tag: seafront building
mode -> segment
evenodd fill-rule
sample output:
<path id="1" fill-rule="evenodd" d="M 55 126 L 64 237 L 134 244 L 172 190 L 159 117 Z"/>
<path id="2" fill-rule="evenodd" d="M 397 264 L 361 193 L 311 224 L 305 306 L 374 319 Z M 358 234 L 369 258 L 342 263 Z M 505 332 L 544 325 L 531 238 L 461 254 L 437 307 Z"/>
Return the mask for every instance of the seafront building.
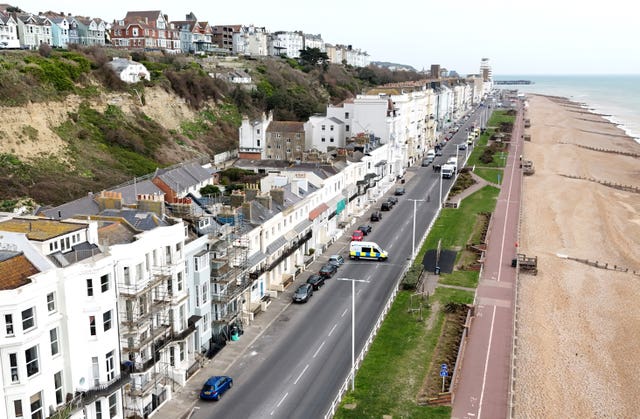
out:
<path id="1" fill-rule="evenodd" d="M 70 418 L 99 417 L 122 417 L 122 388 L 129 378 L 121 370 L 116 289 L 114 278 L 114 258 L 98 247 L 98 231 L 95 223 L 75 220 L 59 221 L 30 216 L 0 220 L 0 303 L 2 342 L 0 346 L 0 360 L 3 372 L 0 390 L 0 417 L 47 417 L 61 411 Z"/>
<path id="2" fill-rule="evenodd" d="M 36 217 L 18 217 L 8 214 L 0 219 L 0 316 L 2 381 L 0 387 L 0 417 L 45 417 L 58 412 L 72 418 L 145 417 L 153 414 L 211 357 L 231 339 L 238 339 L 244 329 L 293 283 L 298 275 L 351 226 L 356 219 L 432 147 L 437 143 L 447 126 L 481 101 L 491 80 L 471 75 L 465 79 L 442 78 L 380 87 L 341 104 L 327 106 L 325 115 L 313 115 L 307 122 L 275 121 L 270 113 L 252 121 L 245 117 L 240 128 L 238 158 L 232 165 L 255 173 L 254 180 L 225 196 L 201 196 L 201 188 L 217 183 L 217 169 L 208 162 L 194 161 L 159 170 L 131 182 L 54 207 L 38 209 Z M 128 14 L 133 26 L 142 25 L 140 15 Z M 154 21 L 149 28 L 167 23 L 153 12 Z"/>

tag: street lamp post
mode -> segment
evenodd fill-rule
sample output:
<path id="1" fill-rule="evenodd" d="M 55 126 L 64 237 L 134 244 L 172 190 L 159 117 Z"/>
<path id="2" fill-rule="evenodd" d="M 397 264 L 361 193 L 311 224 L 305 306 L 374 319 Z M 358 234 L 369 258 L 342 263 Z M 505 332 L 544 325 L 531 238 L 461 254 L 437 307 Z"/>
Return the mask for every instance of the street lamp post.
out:
<path id="1" fill-rule="evenodd" d="M 411 258 L 412 262 L 415 257 L 415 240 L 416 222 L 416 218 L 417 202 L 423 202 L 426 200 L 424 199 L 406 199 L 414 202 L 413 217 L 413 224 L 412 245 L 412 256 Z"/>
<path id="2" fill-rule="evenodd" d="M 352 392 L 355 388 L 355 282 L 360 282 L 367 283 L 370 281 L 360 279 L 346 278 L 336 278 L 336 280 L 345 281 L 351 281 L 352 285 L 352 320 L 351 343 L 351 386 Z"/>

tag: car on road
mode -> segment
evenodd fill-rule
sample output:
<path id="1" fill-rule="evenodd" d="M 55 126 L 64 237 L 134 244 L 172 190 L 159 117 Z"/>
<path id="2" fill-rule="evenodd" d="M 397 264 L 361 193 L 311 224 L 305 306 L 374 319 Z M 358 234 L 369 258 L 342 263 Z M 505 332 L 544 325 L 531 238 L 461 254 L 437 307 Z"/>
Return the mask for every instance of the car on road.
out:
<path id="1" fill-rule="evenodd" d="M 458 150 L 466 150 L 467 148 L 467 144 L 463 143 L 458 145 Z"/>
<path id="2" fill-rule="evenodd" d="M 405 188 L 401 187 L 397 187 L 399 188 L 396 188 L 394 195 L 398 196 L 406 194 L 405 193 Z"/>
<path id="3" fill-rule="evenodd" d="M 357 230 L 353 232 L 351 238 L 352 241 L 362 241 L 364 237 L 364 233 L 360 230 Z"/>
<path id="4" fill-rule="evenodd" d="M 292 297 L 293 302 L 300 303 L 305 303 L 312 297 L 313 293 L 313 285 L 308 283 L 304 283 L 297 288 Z"/>
<path id="5" fill-rule="evenodd" d="M 318 274 L 313 274 L 307 279 L 306 283 L 311 285 L 313 289 L 313 290 L 317 290 L 322 286 L 325 284 L 325 280 L 326 278 Z"/>
<path id="6" fill-rule="evenodd" d="M 388 202 L 383 202 L 381 205 L 381 211 L 390 211 L 392 208 L 393 206 L 394 205 Z"/>
<path id="7" fill-rule="evenodd" d="M 370 216 L 370 221 L 374 222 L 379 221 L 382 219 L 382 214 L 378 211 L 373 211 Z"/>
<path id="8" fill-rule="evenodd" d="M 387 202 L 392 203 L 390 204 L 394 205 L 398 203 L 398 198 L 394 196 L 390 196 L 389 198 L 388 196 Z"/>
<path id="9" fill-rule="evenodd" d="M 441 149 L 436 151 L 436 156 L 442 156 L 443 154 Z"/>
<path id="10" fill-rule="evenodd" d="M 335 264 L 327 263 L 321 267 L 318 274 L 326 278 L 330 278 L 331 277 L 337 272 L 338 268 Z"/>
<path id="11" fill-rule="evenodd" d="M 219 400 L 226 391 L 233 387 L 233 381 L 231 377 L 225 376 L 211 376 L 205 383 L 202 388 L 200 392 L 200 399 L 207 400 Z"/>
<path id="12" fill-rule="evenodd" d="M 360 225 L 358 228 L 365 236 L 369 234 L 372 230 L 372 227 L 369 225 Z"/>
<path id="13" fill-rule="evenodd" d="M 344 258 L 340 255 L 331 255 L 329 259 L 329 263 L 338 266 L 338 267 L 344 264 Z"/>

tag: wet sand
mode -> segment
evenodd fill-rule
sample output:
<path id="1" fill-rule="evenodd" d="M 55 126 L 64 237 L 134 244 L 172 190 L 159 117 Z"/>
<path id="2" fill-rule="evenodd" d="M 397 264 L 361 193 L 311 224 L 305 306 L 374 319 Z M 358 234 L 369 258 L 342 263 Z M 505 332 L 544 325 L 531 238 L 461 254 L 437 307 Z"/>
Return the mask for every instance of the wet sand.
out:
<path id="1" fill-rule="evenodd" d="M 640 410 L 640 361 L 637 353 L 640 341 L 640 193 L 621 190 L 595 182 L 600 181 L 640 187 L 640 145 L 602 117 L 579 108 L 579 104 L 561 98 L 529 95 L 527 116 L 531 121 L 531 142 L 525 142 L 523 159 L 534 160 L 535 174 L 524 179 L 519 252 L 538 257 L 538 276 L 520 275 L 514 418 L 637 418 Z M 558 256 L 558 254 L 628 268 L 629 272 L 602 269 Z M 606 149 L 613 152 L 596 151 L 586 147 Z M 575 179 L 565 176 L 582 177 L 591 180 Z M 616 154 L 617 150 L 631 155 Z"/>

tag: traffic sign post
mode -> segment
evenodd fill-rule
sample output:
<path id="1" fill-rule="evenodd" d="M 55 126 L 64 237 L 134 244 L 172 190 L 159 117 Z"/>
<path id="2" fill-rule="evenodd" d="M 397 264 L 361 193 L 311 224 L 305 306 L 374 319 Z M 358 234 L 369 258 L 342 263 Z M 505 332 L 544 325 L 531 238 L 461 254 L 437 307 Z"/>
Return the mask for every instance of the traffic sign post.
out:
<path id="1" fill-rule="evenodd" d="M 441 364 L 441 368 L 440 375 L 442 378 L 442 391 L 444 394 L 445 388 L 445 379 L 448 375 L 448 369 L 447 364 Z"/>

